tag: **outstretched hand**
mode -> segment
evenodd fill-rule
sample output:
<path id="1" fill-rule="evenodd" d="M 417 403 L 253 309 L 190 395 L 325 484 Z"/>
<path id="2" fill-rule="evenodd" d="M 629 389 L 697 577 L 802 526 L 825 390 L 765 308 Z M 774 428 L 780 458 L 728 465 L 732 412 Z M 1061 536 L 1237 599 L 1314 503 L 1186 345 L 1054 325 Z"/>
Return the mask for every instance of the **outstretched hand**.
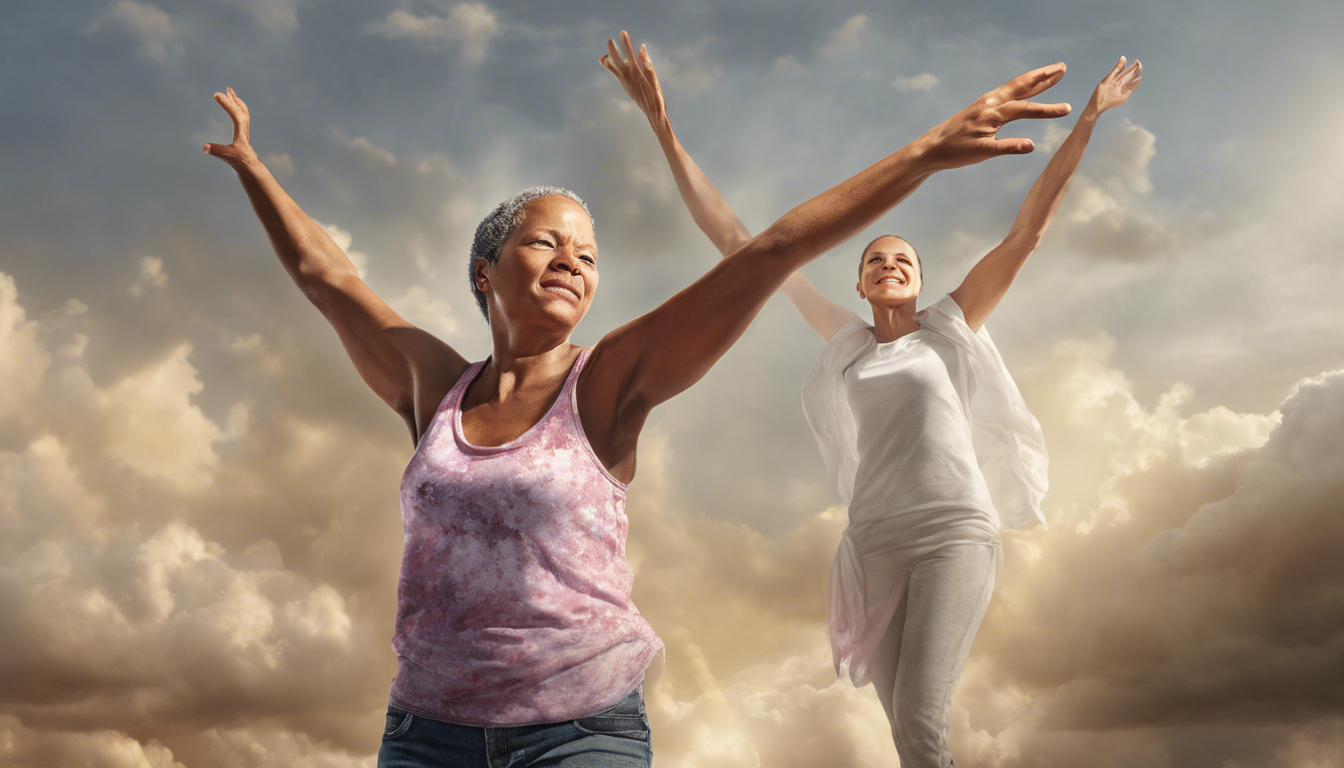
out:
<path id="1" fill-rule="evenodd" d="M 1142 63 L 1136 60 L 1130 67 L 1125 68 L 1126 58 L 1122 55 L 1117 64 L 1103 79 L 1095 90 L 1087 107 L 1098 115 L 1114 107 L 1124 104 L 1142 81 Z"/>
<path id="2" fill-rule="evenodd" d="M 624 58 L 613 40 L 607 39 L 608 53 L 600 58 L 599 63 L 616 77 L 628 95 L 643 112 L 656 130 L 668 124 L 663 95 L 646 46 L 641 45 L 637 56 L 628 32 L 622 30 L 621 39 L 625 52 Z"/>
<path id="3" fill-rule="evenodd" d="M 987 93 L 925 135 L 929 145 L 929 158 L 942 168 L 962 167 L 1005 154 L 1026 154 L 1034 149 L 1033 141 L 1023 138 L 998 138 L 998 131 L 1009 122 L 1020 119 L 1057 118 L 1068 114 L 1072 109 L 1068 103 L 1046 104 L 1026 101 L 1053 86 L 1064 76 L 1066 68 L 1063 63 L 1057 63 L 1026 73 Z"/>
<path id="4" fill-rule="evenodd" d="M 257 160 L 257 156 L 250 143 L 250 116 L 246 103 L 230 88 L 226 88 L 226 93 L 215 93 L 213 97 L 224 109 L 231 119 L 233 125 L 232 142 L 226 145 L 209 143 L 203 144 L 203 151 L 224 161 L 237 170 L 249 163 Z"/>

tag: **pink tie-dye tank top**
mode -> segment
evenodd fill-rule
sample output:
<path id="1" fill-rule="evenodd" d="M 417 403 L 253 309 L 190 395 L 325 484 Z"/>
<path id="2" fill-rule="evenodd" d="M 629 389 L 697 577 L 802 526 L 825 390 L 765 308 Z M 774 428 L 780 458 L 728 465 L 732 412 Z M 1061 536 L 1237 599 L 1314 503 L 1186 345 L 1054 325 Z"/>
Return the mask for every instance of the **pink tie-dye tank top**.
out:
<path id="1" fill-rule="evenodd" d="M 474 363 L 445 397 L 405 471 L 399 492 L 405 536 L 393 646 L 400 663 L 389 697 L 393 706 L 448 722 L 476 726 L 509 726 L 559 722 L 593 715 L 616 704 L 640 683 L 646 668 L 662 644 L 630 600 L 633 575 L 624 555 L 628 523 L 624 511 L 626 488 L 603 467 L 587 441 L 578 416 L 575 384 L 590 351 L 583 349 L 554 403 L 543 419 L 518 438 L 499 447 L 475 447 L 466 441 L 461 424 L 461 401 L 485 363 Z"/>

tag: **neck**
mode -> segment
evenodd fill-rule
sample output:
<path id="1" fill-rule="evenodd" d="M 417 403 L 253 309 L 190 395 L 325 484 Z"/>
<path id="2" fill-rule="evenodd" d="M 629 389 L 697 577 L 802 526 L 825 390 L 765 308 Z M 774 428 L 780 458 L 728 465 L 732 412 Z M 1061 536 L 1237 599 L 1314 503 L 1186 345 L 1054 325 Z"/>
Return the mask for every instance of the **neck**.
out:
<path id="1" fill-rule="evenodd" d="M 536 384 L 544 385 L 558 377 L 563 377 L 572 364 L 578 348 L 569 342 L 567 332 L 531 333 L 520 333 L 520 329 L 492 323 L 493 348 L 491 358 L 481 376 L 481 380 L 494 391 L 496 398 L 506 399 L 513 391 Z"/>
<path id="2" fill-rule="evenodd" d="M 916 318 L 915 299 L 910 300 L 895 306 L 873 303 L 874 333 L 877 341 L 883 343 L 893 341 L 920 328 L 920 324 Z"/>

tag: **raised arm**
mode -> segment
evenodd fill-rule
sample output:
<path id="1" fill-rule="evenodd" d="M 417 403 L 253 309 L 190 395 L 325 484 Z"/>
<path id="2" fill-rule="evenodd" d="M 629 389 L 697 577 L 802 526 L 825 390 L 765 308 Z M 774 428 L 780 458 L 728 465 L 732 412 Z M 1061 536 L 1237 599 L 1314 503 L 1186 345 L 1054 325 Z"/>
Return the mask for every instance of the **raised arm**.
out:
<path id="1" fill-rule="evenodd" d="M 1057 117 L 1067 113 L 1069 106 L 1040 104 L 1024 101 L 1056 83 L 1065 74 L 1062 63 L 1029 72 L 992 91 L 916 140 L 847 180 L 794 208 L 715 266 L 707 274 L 651 312 L 605 336 L 594 351 L 599 386 L 617 392 L 617 418 L 633 427 L 653 407 L 696 383 L 743 332 L 771 294 L 798 268 L 857 233 L 907 196 L 933 173 L 1002 155 L 1029 153 L 1034 146 L 1028 139 L 999 139 L 996 132 L 1009 121 L 1021 118 Z"/>
<path id="2" fill-rule="evenodd" d="M 1031 188 L 1006 238 L 973 267 L 961 285 L 952 292 L 971 329 L 978 330 L 1003 297 L 1028 258 L 1036 248 L 1059 206 L 1079 164 L 1098 118 L 1107 110 L 1125 103 L 1141 81 L 1142 65 L 1137 61 L 1127 69 L 1124 56 L 1099 84 L 1070 134 L 1061 145 Z"/>
<path id="3" fill-rule="evenodd" d="M 281 262 L 299 288 L 330 322 L 363 380 L 385 402 L 405 419 L 416 442 L 443 397 L 468 365 L 454 349 L 400 317 L 363 282 L 352 262 L 321 226 L 302 211 L 264 165 L 250 144 L 250 113 L 245 103 L 231 89 L 213 96 L 234 122 L 231 144 L 205 144 L 202 151 L 224 161 L 236 171 L 248 197 Z"/>
<path id="4" fill-rule="evenodd" d="M 694 220 L 723 256 L 729 255 L 751 240 L 751 234 L 714 185 L 681 145 L 671 125 L 657 76 L 646 47 L 642 45 L 637 56 L 628 34 L 623 32 L 621 37 L 626 55 L 622 56 L 613 40 L 607 40 L 609 52 L 599 62 L 616 77 L 632 100 L 645 114 L 659 142 L 683 200 Z M 858 315 L 841 305 L 826 298 L 799 272 L 794 272 L 784 282 L 781 290 L 804 321 L 824 340 L 828 340 L 842 327 Z"/>

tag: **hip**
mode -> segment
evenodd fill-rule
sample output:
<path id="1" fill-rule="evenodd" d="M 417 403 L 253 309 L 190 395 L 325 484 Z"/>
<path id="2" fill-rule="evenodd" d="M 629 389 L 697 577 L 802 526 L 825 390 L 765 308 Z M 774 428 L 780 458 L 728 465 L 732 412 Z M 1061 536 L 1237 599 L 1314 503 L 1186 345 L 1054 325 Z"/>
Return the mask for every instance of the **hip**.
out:
<path id="1" fill-rule="evenodd" d="M 613 706 L 589 716 L 559 722 L 507 727 L 480 727 L 451 723 L 389 705 L 378 761 L 379 768 L 425 768 L 444 766 L 455 768 L 489 768 L 502 765 L 523 766 L 544 761 L 546 765 L 573 768 L 648 768 L 651 764 L 651 735 L 641 684 Z"/>
<path id="2" fill-rule="evenodd" d="M 858 555 L 863 556 L 892 551 L 909 551 L 914 554 L 949 546 L 972 545 L 1001 546 L 997 516 L 991 509 L 969 506 L 932 504 L 920 508 L 896 511 L 880 508 L 850 509 L 850 523 L 844 534 L 853 544 Z"/>

